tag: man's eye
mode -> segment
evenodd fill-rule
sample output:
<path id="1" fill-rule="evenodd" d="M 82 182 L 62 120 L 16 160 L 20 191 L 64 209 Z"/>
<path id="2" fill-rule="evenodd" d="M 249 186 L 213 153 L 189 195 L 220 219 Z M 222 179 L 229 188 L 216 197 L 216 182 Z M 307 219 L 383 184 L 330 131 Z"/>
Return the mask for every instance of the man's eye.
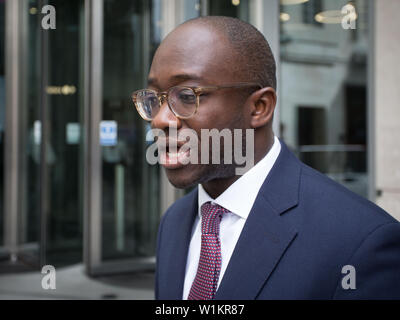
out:
<path id="1" fill-rule="evenodd" d="M 191 94 L 180 93 L 179 96 L 179 100 L 184 103 L 195 103 L 196 97 L 195 99 L 195 95 Z"/>
<path id="2" fill-rule="evenodd" d="M 205 98 L 209 96 L 211 94 L 209 92 L 205 92 L 200 94 L 200 99 L 203 98 Z"/>
<path id="3" fill-rule="evenodd" d="M 158 103 L 158 98 L 155 96 L 149 96 L 151 97 L 147 97 L 147 103 L 152 104 L 150 105 L 154 105 Z"/>

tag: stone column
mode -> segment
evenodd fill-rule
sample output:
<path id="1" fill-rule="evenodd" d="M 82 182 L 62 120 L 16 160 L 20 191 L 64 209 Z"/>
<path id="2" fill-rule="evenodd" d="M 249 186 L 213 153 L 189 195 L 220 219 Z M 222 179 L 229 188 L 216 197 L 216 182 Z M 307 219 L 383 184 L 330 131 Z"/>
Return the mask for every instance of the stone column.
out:
<path id="1" fill-rule="evenodd" d="M 375 69 L 374 76 L 375 88 L 374 111 L 375 118 L 373 121 L 375 126 L 374 130 L 375 156 L 375 185 L 377 192 L 376 203 L 386 210 L 400 221 L 400 40 L 400 21 L 398 14 L 400 11 L 400 0 L 386 0 L 384 1 L 374 1 L 375 9 L 375 23 L 374 27 L 375 37 L 375 46 L 374 61 Z"/>

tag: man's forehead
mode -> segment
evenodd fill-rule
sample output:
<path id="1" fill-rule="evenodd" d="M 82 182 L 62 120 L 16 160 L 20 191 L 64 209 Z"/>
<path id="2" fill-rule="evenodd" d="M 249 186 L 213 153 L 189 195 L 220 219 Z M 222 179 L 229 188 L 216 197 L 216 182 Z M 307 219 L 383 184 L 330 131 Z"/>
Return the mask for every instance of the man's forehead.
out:
<path id="1" fill-rule="evenodd" d="M 178 80 L 191 76 L 194 80 L 212 78 L 228 71 L 231 62 L 232 50 L 229 45 L 229 43 L 223 35 L 206 27 L 193 25 L 182 26 L 175 30 L 165 39 L 157 50 L 155 55 L 153 61 L 149 76 L 150 82 L 161 77 L 173 77 Z"/>

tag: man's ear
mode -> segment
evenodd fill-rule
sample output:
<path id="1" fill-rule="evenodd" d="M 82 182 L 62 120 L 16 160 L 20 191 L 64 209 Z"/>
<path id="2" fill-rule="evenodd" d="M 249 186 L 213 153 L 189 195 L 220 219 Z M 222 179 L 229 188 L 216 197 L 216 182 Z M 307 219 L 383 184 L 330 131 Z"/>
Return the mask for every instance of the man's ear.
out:
<path id="1" fill-rule="evenodd" d="M 266 87 L 259 90 L 253 93 L 249 98 L 251 114 L 250 115 L 250 124 L 253 129 L 258 128 L 263 126 L 272 121 L 274 111 L 276 104 L 277 98 L 276 93 L 274 89 L 270 87 Z"/>

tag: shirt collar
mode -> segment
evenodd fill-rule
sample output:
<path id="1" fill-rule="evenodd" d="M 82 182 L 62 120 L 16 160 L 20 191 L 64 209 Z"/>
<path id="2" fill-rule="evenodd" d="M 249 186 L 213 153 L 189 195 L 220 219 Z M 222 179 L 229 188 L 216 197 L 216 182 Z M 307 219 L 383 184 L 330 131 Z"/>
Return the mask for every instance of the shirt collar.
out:
<path id="1" fill-rule="evenodd" d="M 203 204 L 209 201 L 217 204 L 225 208 L 234 214 L 244 219 L 247 219 L 255 200 L 262 185 L 274 164 L 281 150 L 281 145 L 278 138 L 275 135 L 273 145 L 267 154 L 253 167 L 237 180 L 219 196 L 215 199 L 211 198 L 207 192 L 204 189 L 201 184 L 198 187 L 198 200 L 199 208 L 198 212 L 201 216 L 201 211 L 200 209 Z M 246 190 L 245 199 L 243 197 L 243 190 Z"/>

